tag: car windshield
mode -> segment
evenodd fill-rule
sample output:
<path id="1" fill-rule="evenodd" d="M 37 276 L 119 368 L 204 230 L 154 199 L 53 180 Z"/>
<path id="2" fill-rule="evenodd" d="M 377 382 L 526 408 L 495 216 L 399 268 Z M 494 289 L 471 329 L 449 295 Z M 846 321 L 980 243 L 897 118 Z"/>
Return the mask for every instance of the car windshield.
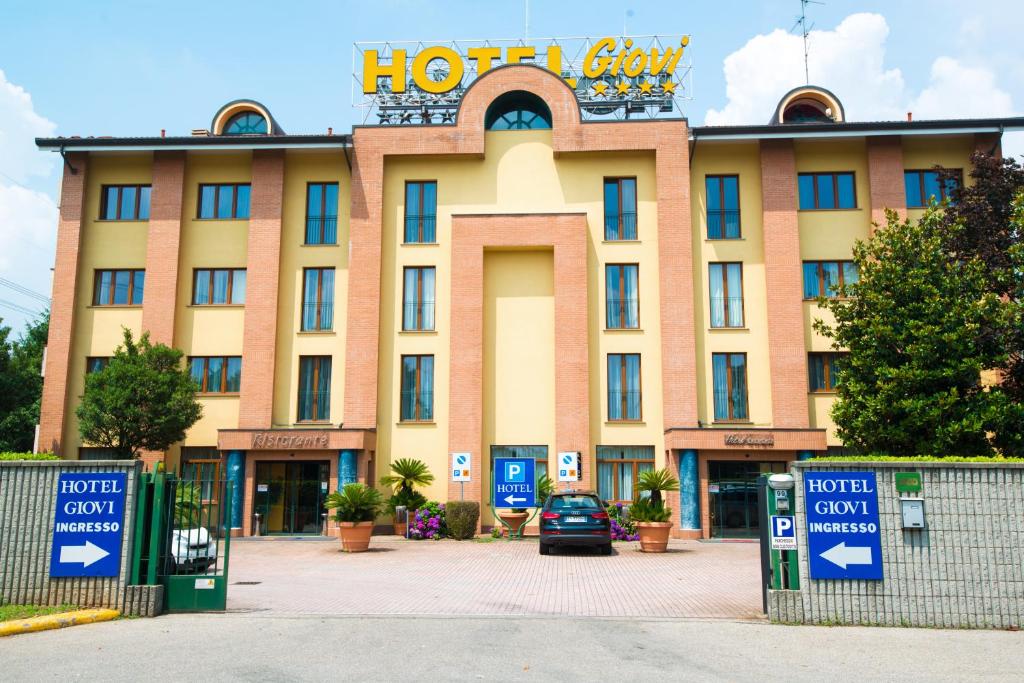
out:
<path id="1" fill-rule="evenodd" d="M 551 508 L 553 510 L 588 509 L 601 509 L 600 501 L 596 497 L 588 495 L 561 495 L 553 498 Z"/>

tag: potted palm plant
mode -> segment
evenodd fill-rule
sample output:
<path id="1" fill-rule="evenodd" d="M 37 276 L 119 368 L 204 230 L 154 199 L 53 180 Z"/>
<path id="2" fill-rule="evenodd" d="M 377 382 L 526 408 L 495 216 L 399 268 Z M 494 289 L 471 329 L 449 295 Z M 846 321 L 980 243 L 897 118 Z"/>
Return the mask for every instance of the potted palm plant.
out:
<path id="1" fill-rule="evenodd" d="M 361 552 L 368 549 L 375 519 L 383 504 L 382 496 L 379 491 L 360 483 L 351 483 L 345 485 L 342 489 L 329 495 L 324 503 L 326 508 L 335 510 L 335 520 L 339 523 L 342 549 L 347 552 Z"/>
<path id="2" fill-rule="evenodd" d="M 665 552 L 672 524 L 671 519 L 672 511 L 664 505 L 662 492 L 679 491 L 679 481 L 666 468 L 658 470 L 651 470 L 641 473 L 638 482 L 638 490 L 649 495 L 639 497 L 630 507 L 629 515 L 634 522 L 640 538 L 641 552 Z"/>
<path id="3" fill-rule="evenodd" d="M 386 501 L 388 512 L 394 516 L 397 506 L 406 506 L 407 514 L 411 515 L 426 503 L 426 498 L 414 489 L 418 486 L 427 486 L 434 481 L 434 477 L 425 463 L 417 459 L 402 458 L 390 463 L 391 473 L 380 479 L 380 484 L 393 490 L 393 494 Z M 395 535 L 404 535 L 406 525 L 393 518 Z"/>

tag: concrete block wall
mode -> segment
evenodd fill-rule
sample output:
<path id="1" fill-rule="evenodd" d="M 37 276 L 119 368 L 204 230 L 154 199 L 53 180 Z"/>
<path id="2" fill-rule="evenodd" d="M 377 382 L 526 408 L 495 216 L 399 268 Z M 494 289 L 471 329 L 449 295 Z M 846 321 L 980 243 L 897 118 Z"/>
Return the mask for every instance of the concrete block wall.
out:
<path id="1" fill-rule="evenodd" d="M 1024 626 L 1024 464 L 956 463 L 814 463 L 793 463 L 800 580 L 800 591 L 769 591 L 769 617 L 775 622 L 901 625 L 958 628 L 1014 628 Z M 880 581 L 852 580 L 812 580 L 808 573 L 806 526 L 803 474 L 807 471 L 875 471 L 877 480 L 884 579 Z M 899 497 L 923 497 L 926 529 L 903 530 Z M 894 484 L 896 472 L 921 472 L 922 492 L 899 495 Z"/>
<path id="2" fill-rule="evenodd" d="M 139 595 L 131 606 L 134 611 L 126 611 L 134 525 L 134 513 L 141 462 L 127 461 L 0 461 L 0 603 L 44 605 L 72 604 L 81 607 L 101 607 L 122 610 L 125 614 L 147 615 L 162 604 L 162 594 L 157 598 Z M 59 473 L 72 472 L 127 472 L 124 529 L 122 540 L 120 573 L 117 577 L 73 578 L 51 578 L 49 574 Z M 133 587 L 137 592 L 143 587 Z"/>

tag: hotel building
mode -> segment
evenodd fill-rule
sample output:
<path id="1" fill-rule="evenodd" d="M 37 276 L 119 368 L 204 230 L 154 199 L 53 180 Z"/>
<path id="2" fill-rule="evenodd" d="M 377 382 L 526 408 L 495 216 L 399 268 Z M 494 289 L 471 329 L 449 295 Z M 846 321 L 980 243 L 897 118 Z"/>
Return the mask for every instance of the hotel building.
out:
<path id="1" fill-rule="evenodd" d="M 1002 130 L 1024 127 L 1024 119 L 847 122 L 841 101 L 825 89 L 804 86 L 784 95 L 764 126 L 691 127 L 684 118 L 584 121 L 575 91 L 554 73 L 530 64 L 489 69 L 464 92 L 453 121 L 441 124 L 357 126 L 351 134 L 288 135 L 264 105 L 252 100 L 231 101 L 215 114 L 209 128 L 184 137 L 39 139 L 39 148 L 59 152 L 64 159 L 51 322 L 37 447 L 74 460 L 106 455 L 80 440 L 75 414 L 87 373 L 101 367 L 121 341 L 123 327 L 184 351 L 204 414 L 180 445 L 144 459 L 230 479 L 243 491 L 230 515 L 236 534 L 297 532 L 320 534 L 325 493 L 349 481 L 376 482 L 395 458 L 421 458 L 436 476 L 428 498 L 479 500 L 484 528 L 491 526 L 490 463 L 500 455 L 531 457 L 554 480 L 558 453 L 579 453 L 579 488 L 596 489 L 606 500 L 632 500 L 640 471 L 669 466 L 683 484 L 670 498 L 677 537 L 740 537 L 757 531 L 753 481 L 759 473 L 782 471 L 788 461 L 842 447 L 830 421 L 837 353 L 811 324 L 828 315 L 815 300 L 857 277 L 851 250 L 890 209 L 915 219 L 931 197 L 945 195 L 934 167 L 959 168 L 969 184 L 969 156 L 977 150 L 998 155 Z M 451 482 L 451 453 L 470 453 L 471 482 Z"/>

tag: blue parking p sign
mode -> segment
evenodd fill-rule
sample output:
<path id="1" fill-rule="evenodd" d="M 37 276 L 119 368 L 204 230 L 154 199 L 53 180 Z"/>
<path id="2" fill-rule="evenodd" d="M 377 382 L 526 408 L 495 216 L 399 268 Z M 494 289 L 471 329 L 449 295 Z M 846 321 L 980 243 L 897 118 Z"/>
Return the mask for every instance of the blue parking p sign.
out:
<path id="1" fill-rule="evenodd" d="M 50 568 L 50 577 L 107 577 L 118 576 L 120 572 L 127 472 L 64 472 L 59 475 Z"/>
<path id="2" fill-rule="evenodd" d="M 822 471 L 805 471 L 804 476 L 805 501 L 810 579 L 860 579 L 879 580 L 883 578 L 876 477 L 874 472 Z"/>
<path id="3" fill-rule="evenodd" d="M 771 529 L 771 548 L 774 550 L 796 550 L 796 545 L 795 524 L 794 517 L 790 515 L 773 515 L 770 517 Z"/>
<path id="4" fill-rule="evenodd" d="M 493 491 L 495 507 L 504 508 L 527 508 L 536 506 L 535 487 L 535 460 L 528 458 L 496 458 L 494 462 Z"/>

